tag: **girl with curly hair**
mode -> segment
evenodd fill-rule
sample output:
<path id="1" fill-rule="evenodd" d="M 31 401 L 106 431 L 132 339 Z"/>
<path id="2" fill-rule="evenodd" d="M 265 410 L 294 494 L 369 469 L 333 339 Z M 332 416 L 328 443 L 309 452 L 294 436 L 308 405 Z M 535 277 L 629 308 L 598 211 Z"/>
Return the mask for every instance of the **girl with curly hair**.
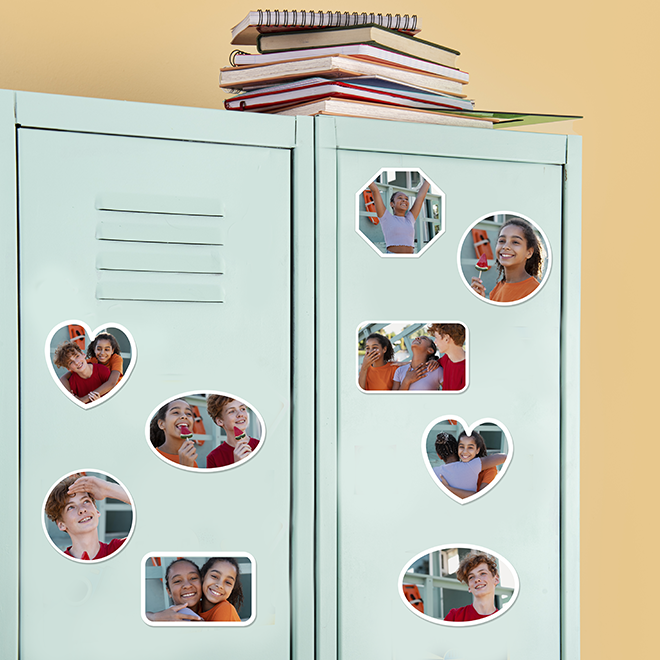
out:
<path id="1" fill-rule="evenodd" d="M 499 280 L 488 296 L 491 301 L 498 302 L 513 302 L 525 298 L 534 292 L 539 286 L 543 271 L 543 247 L 529 222 L 517 217 L 512 217 L 505 222 L 499 232 L 496 248 L 496 260 L 499 273 Z M 471 288 L 478 294 L 486 298 L 485 286 L 480 278 L 472 277 Z"/>

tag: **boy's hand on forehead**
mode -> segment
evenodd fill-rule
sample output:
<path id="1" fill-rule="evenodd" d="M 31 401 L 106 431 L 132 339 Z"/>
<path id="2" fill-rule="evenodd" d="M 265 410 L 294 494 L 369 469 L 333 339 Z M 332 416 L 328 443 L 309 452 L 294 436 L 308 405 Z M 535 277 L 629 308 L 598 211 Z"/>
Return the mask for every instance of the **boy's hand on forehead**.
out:
<path id="1" fill-rule="evenodd" d="M 85 476 L 77 479 L 68 489 L 68 494 L 71 495 L 78 493 L 87 493 L 91 495 L 96 499 L 104 499 L 107 495 L 107 489 L 105 488 L 108 482 L 99 478 L 90 476 Z"/>
<path id="2" fill-rule="evenodd" d="M 128 503 L 130 502 L 128 496 L 121 486 L 99 478 L 91 476 L 85 476 L 77 479 L 68 489 L 68 494 L 71 495 L 78 493 L 88 493 L 96 500 L 100 500 L 109 497 Z"/>

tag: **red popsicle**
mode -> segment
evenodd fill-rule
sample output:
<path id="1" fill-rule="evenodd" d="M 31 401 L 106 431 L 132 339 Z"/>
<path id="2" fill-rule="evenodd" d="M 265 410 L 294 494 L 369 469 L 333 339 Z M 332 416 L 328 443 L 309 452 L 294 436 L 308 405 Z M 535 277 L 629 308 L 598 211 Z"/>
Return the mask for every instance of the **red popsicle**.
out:
<path id="1" fill-rule="evenodd" d="M 479 259 L 475 266 L 475 267 L 479 272 L 479 277 L 481 280 L 481 272 L 485 272 L 485 271 L 489 270 L 488 262 L 486 254 L 482 254 Z"/>
<path id="2" fill-rule="evenodd" d="M 235 425 L 234 430 L 235 438 L 237 442 L 246 440 L 247 437 L 245 431 L 242 430 L 236 426 Z"/>
<path id="3" fill-rule="evenodd" d="M 179 426 L 180 437 L 184 440 L 188 440 L 188 439 L 192 438 L 193 434 L 189 429 L 188 426 L 184 424 L 184 425 Z"/>

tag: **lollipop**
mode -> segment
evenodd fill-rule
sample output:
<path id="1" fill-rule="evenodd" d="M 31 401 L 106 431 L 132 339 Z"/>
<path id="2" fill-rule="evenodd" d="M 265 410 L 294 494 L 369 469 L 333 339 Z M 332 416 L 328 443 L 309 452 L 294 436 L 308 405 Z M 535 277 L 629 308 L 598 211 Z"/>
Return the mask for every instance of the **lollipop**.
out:
<path id="1" fill-rule="evenodd" d="M 183 440 L 187 440 L 192 438 L 193 434 L 189 429 L 187 425 L 184 424 L 179 427 L 179 430 L 180 436 Z"/>
<path id="2" fill-rule="evenodd" d="M 487 259 L 486 254 L 482 254 L 479 259 L 475 266 L 475 267 L 479 272 L 479 279 L 481 279 L 481 272 L 485 272 L 485 271 L 489 270 L 488 262 Z"/>
<path id="3" fill-rule="evenodd" d="M 246 433 L 242 430 L 236 426 L 234 428 L 234 433 L 236 441 L 237 442 L 245 441 L 247 437 Z"/>

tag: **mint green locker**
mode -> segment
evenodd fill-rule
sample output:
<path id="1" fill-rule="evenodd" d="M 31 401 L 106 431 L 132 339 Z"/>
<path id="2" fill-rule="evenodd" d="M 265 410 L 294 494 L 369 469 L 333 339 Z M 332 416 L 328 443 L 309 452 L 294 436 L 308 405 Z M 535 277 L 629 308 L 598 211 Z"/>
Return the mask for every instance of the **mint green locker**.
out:
<path id="1" fill-rule="evenodd" d="M 292 268 L 295 213 L 292 204 L 304 211 L 309 199 L 290 193 L 297 177 L 303 184 L 305 126 L 295 130 L 295 120 L 237 116 L 229 113 L 16 94 L 16 118 L 9 116 L 9 92 L 4 99 L 3 136 L 16 150 L 18 238 L 17 245 L 20 336 L 20 552 L 7 548 L 10 562 L 20 561 L 19 649 L 21 658 L 72 657 L 72 643 L 99 658 L 131 654 L 130 648 L 168 657 L 173 650 L 290 658 L 292 622 L 292 557 L 300 537 L 291 538 L 292 504 L 293 472 L 300 454 L 292 444 L 302 422 L 292 420 L 292 325 L 294 296 Z M 147 626 L 140 617 L 141 562 L 145 554 L 172 553 L 180 555 L 195 551 L 211 553 L 244 552 L 254 556 L 256 567 L 256 620 L 245 628 L 158 629 Z M 145 424 L 152 410 L 178 393 L 220 390 L 249 401 L 264 418 L 266 433 L 260 453 L 245 464 L 220 473 L 189 473 L 158 459 L 145 440 Z M 107 471 L 124 483 L 137 507 L 134 534 L 118 554 L 100 564 L 80 565 L 61 557 L 48 544 L 41 526 L 43 499 L 52 484 L 70 471 L 87 468 Z M 137 364 L 121 391 L 94 409 L 84 410 L 66 399 L 53 383 L 44 359 L 44 342 L 52 328 L 66 319 L 80 319 L 93 329 L 110 321 L 130 330 L 137 346 Z M 16 227 L 16 218 L 2 217 L 8 228 Z M 66 644 L 60 642 L 64 630 L 73 633 Z M 13 656 L 12 634 L 5 641 Z"/>
<path id="2" fill-rule="evenodd" d="M 325 375 L 337 364 L 336 379 L 318 378 L 320 434 L 318 440 L 319 464 L 326 478 L 319 485 L 319 534 L 320 608 L 328 619 L 337 611 L 336 621 L 319 629 L 320 657 L 349 659 L 365 657 L 472 657 L 484 660 L 506 657 L 558 658 L 563 648 L 577 654 L 577 493 L 576 373 L 579 255 L 579 166 L 568 167 L 568 145 L 575 163 L 580 147 L 565 137 L 321 118 L 317 120 L 318 355 Z M 469 386 L 463 393 L 364 393 L 357 388 L 357 327 L 368 321 L 434 322 L 460 321 L 468 327 Z M 520 580 L 517 601 L 497 619 L 467 628 L 450 627 L 423 620 L 403 604 L 398 581 L 403 567 L 424 550 L 449 545 L 492 549 L 511 563 Z M 457 265 L 458 246 L 467 228 L 484 215 L 505 210 L 528 217 L 544 230 L 553 252 L 550 273 L 540 292 L 521 304 L 499 308 L 475 297 L 462 282 Z M 417 258 L 381 258 L 355 231 L 355 197 L 381 168 L 422 170 L 446 195 L 445 233 Z M 497 419 L 511 431 L 515 453 L 503 480 L 484 497 L 462 506 L 441 493 L 424 466 L 419 446 L 426 427 L 437 417 L 453 415 L 472 423 L 486 417 Z"/>

